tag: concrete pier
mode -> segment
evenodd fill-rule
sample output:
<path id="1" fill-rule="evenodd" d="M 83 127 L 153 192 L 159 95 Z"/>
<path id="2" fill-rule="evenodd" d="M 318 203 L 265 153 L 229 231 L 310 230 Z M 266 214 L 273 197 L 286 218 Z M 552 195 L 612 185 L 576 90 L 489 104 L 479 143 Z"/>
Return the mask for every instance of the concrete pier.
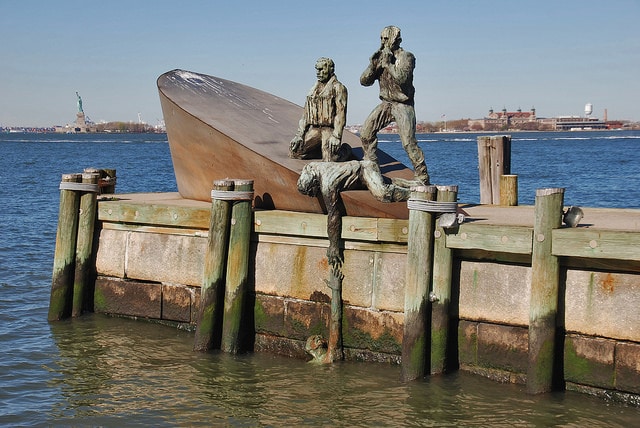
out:
<path id="1" fill-rule="evenodd" d="M 640 244 L 640 210 L 583 208 L 584 218 L 577 228 L 563 226 L 550 231 L 551 253 L 559 262 L 559 294 L 556 320 L 557 338 L 553 357 L 561 362 L 558 383 L 569 389 L 618 397 L 640 403 Z M 532 279 L 538 275 L 533 260 L 535 208 L 531 206 L 463 205 L 468 217 L 457 229 L 444 232 L 445 246 L 453 252 L 448 343 L 458 344 L 447 359 L 447 370 L 462 369 L 501 381 L 527 383 Z M 160 320 L 195 329 L 212 204 L 183 199 L 176 193 L 115 195 L 118 200 L 101 200 L 98 205 L 99 237 L 94 307 L 97 312 Z M 323 280 L 330 270 L 326 256 L 326 215 L 276 211 L 255 211 L 251 239 L 248 284 L 254 352 L 271 352 L 305 359 L 304 342 L 312 333 L 327 336 L 330 313 L 330 298 Z M 343 339 L 346 359 L 401 363 L 409 225 L 407 220 L 344 217 L 342 235 L 345 242 Z"/>

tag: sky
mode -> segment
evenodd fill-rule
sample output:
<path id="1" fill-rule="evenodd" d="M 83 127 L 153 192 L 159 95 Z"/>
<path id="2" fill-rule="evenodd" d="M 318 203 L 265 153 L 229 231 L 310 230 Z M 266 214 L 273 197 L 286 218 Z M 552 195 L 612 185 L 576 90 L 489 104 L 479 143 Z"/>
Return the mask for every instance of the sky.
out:
<path id="1" fill-rule="evenodd" d="M 0 126 L 43 126 L 64 125 L 76 121 L 76 90 L 82 97 L 85 114 L 93 121 L 143 121 L 155 126 L 163 118 L 155 80 L 163 73 L 178 68 L 228 79 L 272 93 L 300 105 L 315 81 L 315 59 L 329 56 L 336 63 L 336 75 L 349 91 L 347 124 L 361 124 L 378 102 L 378 87 L 361 87 L 359 78 L 379 44 L 380 30 L 389 24 L 402 29 L 402 47 L 415 55 L 416 116 L 420 122 L 485 117 L 490 109 L 514 111 L 536 109 L 537 116 L 584 115 L 585 103 L 593 104 L 593 116 L 603 118 L 606 108 L 609 119 L 640 121 L 640 0 L 546 0 L 532 1 L 430 0 L 396 1 L 324 0 L 150 1 L 0 0 Z"/>

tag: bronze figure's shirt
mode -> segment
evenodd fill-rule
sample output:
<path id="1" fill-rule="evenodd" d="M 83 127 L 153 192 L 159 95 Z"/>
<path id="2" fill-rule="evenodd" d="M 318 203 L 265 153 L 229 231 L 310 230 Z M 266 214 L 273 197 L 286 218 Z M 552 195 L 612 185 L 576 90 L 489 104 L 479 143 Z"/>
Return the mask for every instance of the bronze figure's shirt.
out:
<path id="1" fill-rule="evenodd" d="M 346 113 L 347 91 L 344 85 L 338 81 L 334 74 L 322 88 L 317 82 L 307 95 L 305 108 L 306 120 L 307 125 L 314 126 L 327 126 L 332 127 L 336 126 L 334 121 L 339 117 L 345 117 Z"/>
<path id="2" fill-rule="evenodd" d="M 377 64 L 371 64 L 364 72 L 361 77 L 361 84 L 368 86 L 372 85 L 376 79 L 379 81 L 380 92 L 379 97 L 381 100 L 389 102 L 397 102 L 410 105 L 414 105 L 414 99 L 415 89 L 413 85 L 413 71 L 415 67 L 415 58 L 413 54 L 400 48 L 394 52 L 394 62 L 387 67 L 378 67 Z"/>

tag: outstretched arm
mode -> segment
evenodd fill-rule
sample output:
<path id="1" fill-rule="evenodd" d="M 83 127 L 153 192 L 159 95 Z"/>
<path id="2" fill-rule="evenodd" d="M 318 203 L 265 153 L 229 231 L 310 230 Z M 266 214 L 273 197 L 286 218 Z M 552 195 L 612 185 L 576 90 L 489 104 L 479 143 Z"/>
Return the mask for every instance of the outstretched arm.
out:
<path id="1" fill-rule="evenodd" d="M 332 189 L 328 198 L 325 195 L 325 203 L 327 207 L 328 214 L 327 225 L 327 230 L 329 241 L 329 246 L 327 250 L 327 255 L 329 264 L 334 267 L 343 265 L 343 257 L 340 246 L 342 223 L 342 215 L 341 210 L 342 206 L 342 202 L 339 195 L 339 189 Z"/>

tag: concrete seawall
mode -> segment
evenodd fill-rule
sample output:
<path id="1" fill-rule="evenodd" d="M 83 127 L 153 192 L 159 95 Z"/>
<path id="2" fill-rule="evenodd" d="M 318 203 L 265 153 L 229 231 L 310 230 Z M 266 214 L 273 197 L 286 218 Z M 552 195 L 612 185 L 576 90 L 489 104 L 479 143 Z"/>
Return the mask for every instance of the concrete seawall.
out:
<path id="1" fill-rule="evenodd" d="M 562 387 L 593 393 L 616 394 L 624 399 L 640 403 L 640 245 L 640 210 L 586 209 L 581 227 L 555 229 L 552 235 L 552 253 L 560 262 L 560 292 L 557 321 L 560 348 L 555 363 L 562 375 Z M 470 215 L 458 229 L 436 237 L 454 251 L 449 340 L 452 344 L 446 367 L 471 371 L 502 381 L 524 383 L 527 375 L 532 264 L 534 207 L 505 207 L 482 205 L 463 207 Z M 118 199 L 98 201 L 99 237 L 96 260 L 97 275 L 93 308 L 96 312 L 177 322 L 193 328 L 198 310 L 211 204 L 181 199 L 177 193 L 116 195 Z M 244 326 L 252 350 L 305 358 L 304 341 L 312 334 L 328 335 L 331 291 L 323 281 L 330 269 L 326 256 L 326 216 L 282 211 L 255 211 L 251 248 L 249 323 Z M 342 236 L 345 241 L 343 342 L 347 359 L 400 363 L 403 333 L 408 220 L 345 217 Z"/>

